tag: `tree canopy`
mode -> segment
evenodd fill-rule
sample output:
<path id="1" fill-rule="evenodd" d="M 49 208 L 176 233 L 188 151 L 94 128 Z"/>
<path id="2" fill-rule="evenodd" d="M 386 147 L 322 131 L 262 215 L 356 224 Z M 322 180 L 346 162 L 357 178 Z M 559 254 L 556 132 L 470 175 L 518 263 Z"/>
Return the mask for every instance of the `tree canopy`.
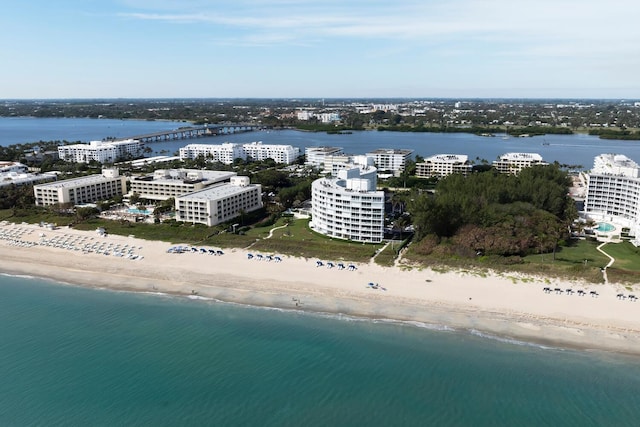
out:
<path id="1" fill-rule="evenodd" d="M 434 195 L 424 194 L 415 198 L 410 207 L 418 240 L 430 235 L 440 239 L 446 239 L 465 250 L 470 254 L 522 255 L 536 251 L 550 251 L 554 249 L 577 214 L 573 201 L 568 195 L 569 177 L 556 165 L 524 168 L 518 176 L 494 173 L 477 173 L 467 177 L 457 174 L 450 175 L 438 182 Z"/>

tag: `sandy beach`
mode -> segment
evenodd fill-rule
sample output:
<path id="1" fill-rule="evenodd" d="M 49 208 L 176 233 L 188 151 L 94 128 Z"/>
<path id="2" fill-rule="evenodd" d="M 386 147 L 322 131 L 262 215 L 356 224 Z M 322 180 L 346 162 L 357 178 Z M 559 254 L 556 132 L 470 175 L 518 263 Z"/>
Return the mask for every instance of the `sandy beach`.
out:
<path id="1" fill-rule="evenodd" d="M 605 350 L 640 355 L 640 302 L 627 298 L 630 292 L 621 285 L 589 285 L 537 278 L 522 280 L 515 275 L 483 275 L 460 272 L 439 273 L 431 270 L 403 267 L 381 267 L 373 263 L 354 264 L 355 269 L 338 268 L 336 260 L 324 260 L 320 267 L 315 260 L 272 254 L 262 254 L 240 249 L 225 250 L 223 255 L 212 255 L 209 247 L 179 254 L 166 252 L 170 248 L 180 245 L 121 236 L 107 236 L 65 228 L 51 230 L 35 225 L 2 223 L 0 227 L 0 272 L 47 278 L 68 284 L 128 291 L 172 294 L 278 308 L 342 314 L 361 317 L 415 322 L 430 327 L 447 327 L 554 346 Z M 282 260 L 266 260 L 268 255 L 279 256 Z M 332 269 L 326 265 L 331 261 L 335 263 Z M 552 292 L 542 291 L 547 286 Z"/>

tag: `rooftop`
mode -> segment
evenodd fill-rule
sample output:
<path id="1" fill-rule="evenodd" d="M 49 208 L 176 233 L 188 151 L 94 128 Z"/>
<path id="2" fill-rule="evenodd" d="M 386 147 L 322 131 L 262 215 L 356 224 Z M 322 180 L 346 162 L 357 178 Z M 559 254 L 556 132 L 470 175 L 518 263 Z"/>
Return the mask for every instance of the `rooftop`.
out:
<path id="1" fill-rule="evenodd" d="M 448 154 L 439 154 L 424 159 L 425 162 L 433 162 L 456 163 L 463 163 L 468 161 L 468 155 Z"/>
<path id="2" fill-rule="evenodd" d="M 366 154 L 371 154 L 375 155 L 380 154 L 392 154 L 405 155 L 409 155 L 414 152 L 412 151 L 414 150 L 406 149 L 389 149 L 384 148 L 380 149 L 377 149 L 369 152 Z"/>
<path id="3" fill-rule="evenodd" d="M 594 166 L 591 173 L 594 174 L 618 175 L 636 178 L 640 175 L 640 166 L 635 162 L 624 155 L 616 154 L 602 154 L 594 158 Z"/>
<path id="4" fill-rule="evenodd" d="M 132 139 L 125 139 L 127 140 L 113 141 L 91 141 L 88 143 L 83 143 L 66 145 L 62 145 L 57 148 L 79 148 L 83 149 L 90 148 L 110 148 L 122 145 L 132 144 L 134 143 L 139 145 L 140 141 Z"/>
<path id="5" fill-rule="evenodd" d="M 49 183 L 45 183 L 36 185 L 35 187 L 40 188 L 60 188 L 89 185 L 101 183 L 114 180 L 118 180 L 123 178 L 122 176 L 118 176 L 114 178 L 106 177 L 102 174 L 97 174 L 81 177 L 58 181 Z"/>
<path id="6" fill-rule="evenodd" d="M 500 156 L 500 160 L 503 161 L 526 160 L 529 161 L 541 161 L 543 160 L 541 155 L 536 153 L 507 153 Z"/>
<path id="7" fill-rule="evenodd" d="M 208 182 L 215 183 L 229 180 L 232 177 L 237 175 L 236 172 L 224 171 L 216 171 L 193 169 L 158 169 L 152 174 L 141 176 L 131 178 L 131 181 L 149 181 L 160 184 L 163 183 L 171 184 L 177 181 L 188 183 L 201 182 Z"/>
<path id="8" fill-rule="evenodd" d="M 261 187 L 257 184 L 252 184 L 245 186 L 239 186 L 226 183 L 210 186 L 205 189 L 177 197 L 176 200 L 214 200 L 241 193 Z"/>
<path id="9" fill-rule="evenodd" d="M 318 146 L 314 147 L 306 147 L 306 151 L 309 152 L 331 154 L 339 152 L 342 152 L 343 148 L 339 147 L 321 146 Z"/>
<path id="10" fill-rule="evenodd" d="M 242 145 L 243 144 L 226 142 L 225 143 L 219 144 L 199 144 L 201 143 L 188 144 L 185 146 L 181 148 L 185 149 L 196 149 L 203 150 L 217 148 L 228 148 L 241 147 Z"/>

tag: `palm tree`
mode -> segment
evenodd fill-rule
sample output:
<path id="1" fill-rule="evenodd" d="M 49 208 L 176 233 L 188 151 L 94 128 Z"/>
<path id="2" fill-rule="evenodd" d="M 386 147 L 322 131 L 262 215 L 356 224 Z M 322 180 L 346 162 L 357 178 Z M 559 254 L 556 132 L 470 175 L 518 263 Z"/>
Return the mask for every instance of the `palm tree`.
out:
<path id="1" fill-rule="evenodd" d="M 240 209 L 238 212 L 239 217 L 240 215 L 240 225 L 243 226 L 244 226 L 244 217 L 246 213 L 247 212 L 243 209 Z"/>

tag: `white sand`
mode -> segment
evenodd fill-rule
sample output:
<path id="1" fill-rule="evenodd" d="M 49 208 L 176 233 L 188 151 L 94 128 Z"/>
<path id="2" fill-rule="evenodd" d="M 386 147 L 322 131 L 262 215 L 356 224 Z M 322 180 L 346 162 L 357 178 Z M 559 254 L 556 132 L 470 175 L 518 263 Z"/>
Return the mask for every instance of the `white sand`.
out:
<path id="1" fill-rule="evenodd" d="M 492 275 L 484 276 L 455 272 L 439 273 L 429 270 L 385 268 L 372 264 L 356 264 L 357 270 L 316 267 L 316 260 L 282 256 L 283 262 L 247 260 L 247 251 L 237 249 L 227 250 L 220 256 L 197 253 L 172 254 L 165 252 L 172 244 L 118 236 L 99 237 L 96 233 L 69 229 L 47 230 L 37 225 L 0 225 L 0 271 L 12 274 L 25 274 L 79 285 L 145 292 L 160 292 L 210 297 L 218 300 L 268 306 L 420 322 L 471 330 L 554 345 L 599 349 L 640 354 L 640 302 L 618 299 L 616 294 L 629 292 L 619 285 L 587 285 L 538 279 L 524 281 L 505 276 Z M 109 255 L 41 245 L 54 239 L 81 248 L 101 246 L 109 251 Z M 547 286 L 553 288 L 585 290 L 588 295 L 545 293 L 542 289 Z M 113 255 L 114 250 L 144 258 L 134 260 Z M 387 290 L 369 288 L 368 282 L 376 282 Z M 16 242 L 39 242 L 28 248 Z M 589 296 L 590 290 L 597 290 L 599 297 Z"/>

